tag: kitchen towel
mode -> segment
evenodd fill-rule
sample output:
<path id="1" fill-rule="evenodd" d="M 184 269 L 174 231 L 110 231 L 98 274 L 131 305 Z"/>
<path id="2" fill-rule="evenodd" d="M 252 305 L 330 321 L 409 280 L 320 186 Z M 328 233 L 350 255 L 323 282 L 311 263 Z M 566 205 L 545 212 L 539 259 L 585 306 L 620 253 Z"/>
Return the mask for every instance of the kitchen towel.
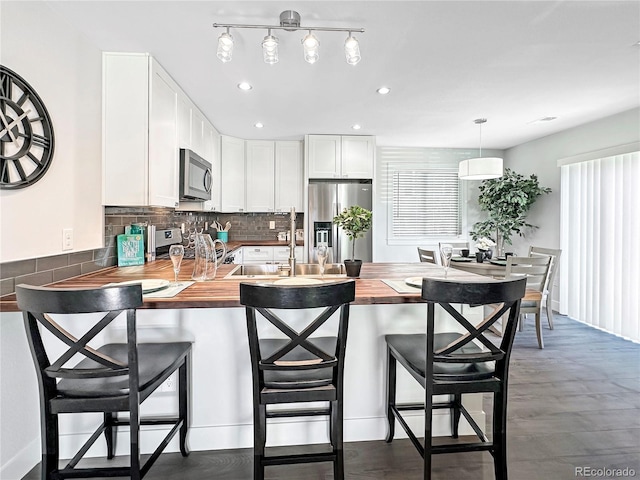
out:
<path id="1" fill-rule="evenodd" d="M 144 299 L 153 298 L 170 298 L 175 296 L 183 290 L 195 283 L 194 281 L 183 281 L 176 284 L 171 283 L 167 288 L 146 294 L 142 295 Z"/>
<path id="2" fill-rule="evenodd" d="M 382 281 L 397 292 L 405 294 L 408 293 L 412 293 L 421 294 L 421 288 L 411 286 L 406 284 L 404 280 L 400 280 L 382 279 Z"/>

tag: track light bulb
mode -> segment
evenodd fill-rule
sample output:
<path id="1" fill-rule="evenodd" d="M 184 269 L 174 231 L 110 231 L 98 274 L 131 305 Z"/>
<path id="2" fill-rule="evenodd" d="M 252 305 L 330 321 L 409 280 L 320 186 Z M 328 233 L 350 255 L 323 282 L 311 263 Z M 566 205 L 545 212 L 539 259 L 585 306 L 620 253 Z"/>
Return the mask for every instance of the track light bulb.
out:
<path id="1" fill-rule="evenodd" d="M 358 40 L 350 34 L 345 43 L 345 54 L 347 63 L 351 65 L 356 65 L 361 59 L 359 44 Z"/>
<path id="2" fill-rule="evenodd" d="M 319 41 L 310 31 L 309 34 L 304 37 L 302 41 L 303 45 L 304 53 L 304 57 L 305 61 L 311 64 L 315 63 L 319 58 Z"/>
<path id="3" fill-rule="evenodd" d="M 262 44 L 263 50 L 263 56 L 265 63 L 270 64 L 274 64 L 279 61 L 278 54 L 278 38 L 272 35 L 269 29 L 268 35 L 264 37 Z"/>
<path id="4" fill-rule="evenodd" d="M 232 58 L 233 46 L 234 45 L 233 38 L 229 33 L 227 28 L 227 32 L 221 34 L 218 40 L 217 57 L 224 63 L 230 62 Z"/>

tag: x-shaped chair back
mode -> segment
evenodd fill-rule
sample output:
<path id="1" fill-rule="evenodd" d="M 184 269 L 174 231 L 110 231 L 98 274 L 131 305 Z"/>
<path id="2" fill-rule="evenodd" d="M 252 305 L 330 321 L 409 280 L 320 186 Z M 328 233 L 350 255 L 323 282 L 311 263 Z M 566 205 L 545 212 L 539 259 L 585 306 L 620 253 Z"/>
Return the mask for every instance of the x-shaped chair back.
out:
<path id="1" fill-rule="evenodd" d="M 305 286 L 240 283 L 240 301 L 246 308 L 250 347 L 253 363 L 259 370 L 258 375 L 263 385 L 263 370 L 304 370 L 335 367 L 343 362 L 344 355 L 349 304 L 355 298 L 355 284 L 352 280 L 347 282 L 304 285 Z M 288 337 L 286 342 L 274 352 L 264 359 L 260 351 L 256 311 Z M 339 309 L 340 319 L 337 335 L 336 351 L 327 352 L 310 341 L 310 336 L 329 320 Z M 322 312 L 301 331 L 297 332 L 273 310 L 310 309 L 325 308 Z M 311 359 L 291 361 L 282 358 L 296 348 L 300 347 L 310 353 Z"/>

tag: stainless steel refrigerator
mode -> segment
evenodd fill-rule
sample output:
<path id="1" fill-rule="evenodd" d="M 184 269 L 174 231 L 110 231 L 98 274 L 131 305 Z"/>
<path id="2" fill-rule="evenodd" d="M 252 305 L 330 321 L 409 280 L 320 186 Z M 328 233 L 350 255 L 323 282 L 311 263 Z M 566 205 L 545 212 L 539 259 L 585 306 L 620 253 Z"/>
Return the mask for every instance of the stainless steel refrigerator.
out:
<path id="1" fill-rule="evenodd" d="M 345 234 L 332 221 L 335 215 L 344 209 L 353 205 L 358 205 L 368 210 L 372 210 L 372 186 L 370 181 L 346 181 L 342 182 L 328 181 L 311 181 L 308 186 L 308 208 L 305 213 L 308 218 L 308 224 L 306 244 L 308 248 L 308 257 L 310 262 L 315 263 L 317 260 L 315 252 L 318 243 L 326 243 L 329 247 L 328 263 L 339 263 L 351 258 L 351 243 Z M 363 238 L 356 239 L 355 258 L 367 262 L 372 262 L 372 233 L 370 229 Z"/>

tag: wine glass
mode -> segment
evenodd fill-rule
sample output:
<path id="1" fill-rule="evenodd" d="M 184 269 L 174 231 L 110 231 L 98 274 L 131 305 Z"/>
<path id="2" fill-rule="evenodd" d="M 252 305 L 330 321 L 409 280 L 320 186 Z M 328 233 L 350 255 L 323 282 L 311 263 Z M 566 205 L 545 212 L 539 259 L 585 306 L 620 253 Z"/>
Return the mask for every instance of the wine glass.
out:
<path id="1" fill-rule="evenodd" d="M 445 270 L 445 277 L 446 279 L 449 267 L 453 251 L 452 245 L 445 244 L 440 246 L 440 252 L 442 264 Z"/>
<path id="2" fill-rule="evenodd" d="M 170 245 L 169 254 L 173 265 L 175 285 L 178 283 L 178 274 L 180 270 L 181 263 L 184 256 L 184 246 L 180 244 Z"/>
<path id="3" fill-rule="evenodd" d="M 323 277 L 324 276 L 325 266 L 328 254 L 328 247 L 325 245 L 319 245 L 317 248 L 317 258 L 320 270 L 321 277 Z"/>

